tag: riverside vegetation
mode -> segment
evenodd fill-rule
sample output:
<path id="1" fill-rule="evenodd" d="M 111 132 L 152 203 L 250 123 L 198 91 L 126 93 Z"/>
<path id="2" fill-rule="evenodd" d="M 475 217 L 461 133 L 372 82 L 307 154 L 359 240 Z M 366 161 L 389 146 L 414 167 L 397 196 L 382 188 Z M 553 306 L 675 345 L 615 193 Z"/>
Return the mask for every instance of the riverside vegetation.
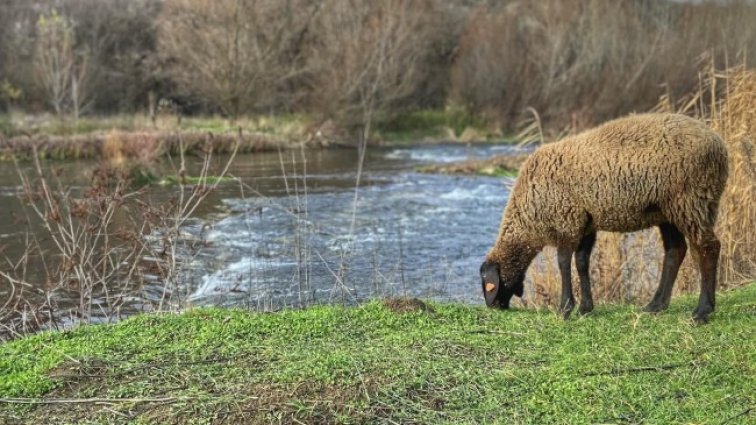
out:
<path id="1" fill-rule="evenodd" d="M 444 0 L 357 2 L 350 0 L 58 0 L 2 0 L 0 9 L 0 133 L 10 135 L 35 127 L 39 114 L 54 113 L 56 130 L 97 128 L 99 119 L 117 127 L 141 113 L 152 126 L 164 112 L 194 117 L 218 115 L 235 122 L 253 116 L 311 116 L 316 122 L 333 121 L 346 128 L 363 125 L 370 114 L 391 127 L 402 126 L 405 115 L 430 110 L 461 110 L 491 134 L 512 132 L 526 107 L 536 108 L 548 129 L 560 130 L 570 125 L 584 129 L 630 112 L 648 110 L 664 95 L 677 100 L 698 86 L 696 70 L 710 59 L 721 69 L 740 62 L 751 67 L 756 63 L 755 5 L 747 1 L 698 2 L 589 0 L 575 3 L 563 0 L 526 1 Z"/>

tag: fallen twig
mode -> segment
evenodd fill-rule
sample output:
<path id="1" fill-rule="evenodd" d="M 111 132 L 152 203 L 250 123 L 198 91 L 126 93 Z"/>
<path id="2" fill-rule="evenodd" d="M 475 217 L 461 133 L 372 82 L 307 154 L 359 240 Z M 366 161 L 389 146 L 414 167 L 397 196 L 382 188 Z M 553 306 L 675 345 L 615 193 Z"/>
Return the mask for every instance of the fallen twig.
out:
<path id="1" fill-rule="evenodd" d="M 503 331 L 484 329 L 476 329 L 468 331 L 468 333 L 475 334 L 498 334 L 505 335 L 524 336 L 528 334 L 524 333 L 515 332 L 507 331 Z"/>
<path id="2" fill-rule="evenodd" d="M 653 371 L 660 371 L 673 369 L 681 367 L 692 366 L 697 366 L 705 364 L 705 362 L 701 362 L 691 361 L 692 362 L 670 364 L 654 366 L 648 366 L 632 368 L 615 368 L 608 371 L 593 371 L 584 373 L 583 376 L 615 375 L 630 373 Z"/>
<path id="3" fill-rule="evenodd" d="M 748 415 L 748 414 L 754 410 L 754 409 L 753 405 L 743 411 L 729 418 L 722 422 L 721 421 L 721 425 L 723 425 L 732 421 L 740 417 Z"/>
<path id="4" fill-rule="evenodd" d="M 167 403 L 181 401 L 186 401 L 195 399 L 198 397 L 166 397 L 144 398 L 96 398 L 51 398 L 47 399 L 25 398 L 0 398 L 0 403 L 13 404 L 83 404 L 92 403 L 96 404 L 135 403 Z"/>

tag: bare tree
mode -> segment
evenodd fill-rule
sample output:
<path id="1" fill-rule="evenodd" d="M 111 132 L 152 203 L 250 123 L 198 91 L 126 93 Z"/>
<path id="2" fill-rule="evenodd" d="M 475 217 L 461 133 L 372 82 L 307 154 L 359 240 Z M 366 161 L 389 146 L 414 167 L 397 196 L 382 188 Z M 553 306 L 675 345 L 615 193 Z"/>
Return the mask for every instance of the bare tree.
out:
<path id="1" fill-rule="evenodd" d="M 308 8 L 309 1 L 301 0 L 170 0 L 165 3 L 160 21 L 160 52 L 172 63 L 171 74 L 186 91 L 195 94 L 207 103 L 218 107 L 226 114 L 235 119 L 241 114 L 252 109 L 271 105 L 275 98 L 277 89 L 283 84 L 301 74 L 297 44 L 318 7 L 318 2 Z"/>
<path id="2" fill-rule="evenodd" d="M 73 71 L 74 41 L 73 26 L 63 17 L 54 10 L 49 17 L 41 14 L 37 22 L 36 63 L 36 69 L 39 80 L 48 97 L 48 101 L 59 117 L 64 111 L 66 98 L 68 94 L 67 88 Z"/>
<path id="3" fill-rule="evenodd" d="M 35 61 L 35 68 L 38 79 L 46 94 L 48 101 L 58 116 L 71 110 L 76 121 L 87 102 L 88 52 L 76 51 L 74 26 L 68 18 L 59 14 L 54 10 L 48 15 L 40 15 L 37 22 L 37 31 Z"/>
<path id="4" fill-rule="evenodd" d="M 89 57 L 88 53 L 82 53 L 74 65 L 71 75 L 70 84 L 70 99 L 72 111 L 74 115 L 74 119 L 78 121 L 83 108 L 87 106 L 89 93 L 87 90 L 87 80 L 89 76 Z"/>
<path id="5" fill-rule="evenodd" d="M 402 105 L 412 107 L 412 100 L 432 72 L 432 60 L 445 36 L 443 32 L 438 30 L 442 16 L 438 2 L 431 0 L 410 2 L 399 0 L 389 0 L 378 2 L 363 2 L 352 0 L 328 0 L 323 7 L 311 52 L 308 56 L 315 81 L 313 94 L 314 102 L 322 105 L 321 109 L 335 115 L 352 124 L 359 124 L 368 134 L 375 113 L 391 115 L 401 112 Z"/>

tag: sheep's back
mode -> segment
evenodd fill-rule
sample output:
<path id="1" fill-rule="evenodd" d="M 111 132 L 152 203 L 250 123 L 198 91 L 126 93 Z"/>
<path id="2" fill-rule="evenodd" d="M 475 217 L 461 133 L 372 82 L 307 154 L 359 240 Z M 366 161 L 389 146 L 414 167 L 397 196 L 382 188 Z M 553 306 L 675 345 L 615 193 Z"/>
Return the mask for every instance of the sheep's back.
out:
<path id="1" fill-rule="evenodd" d="M 719 136 L 699 121 L 681 115 L 667 114 L 645 114 L 619 119 L 573 137 L 540 148 L 523 167 L 523 181 L 518 188 L 528 205 L 522 208 L 530 213 L 531 224 L 544 229 L 550 239 L 582 234 L 589 225 L 593 230 L 633 231 L 659 224 L 678 212 L 680 198 L 693 198 L 717 202 L 724 187 L 727 165 L 726 150 Z"/>

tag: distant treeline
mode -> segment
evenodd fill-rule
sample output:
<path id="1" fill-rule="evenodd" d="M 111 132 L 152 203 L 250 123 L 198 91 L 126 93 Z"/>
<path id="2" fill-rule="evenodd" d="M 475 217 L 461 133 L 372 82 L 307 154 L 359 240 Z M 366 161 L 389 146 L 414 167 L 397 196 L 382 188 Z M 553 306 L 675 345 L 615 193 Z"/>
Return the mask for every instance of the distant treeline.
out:
<path id="1" fill-rule="evenodd" d="M 698 69 L 712 62 L 718 67 L 736 64 L 756 65 L 756 4 L 747 1 L 565 0 L 513 1 L 469 0 L 0 0 L 0 111 L 49 112 L 65 115 L 171 111 L 187 114 L 219 114 L 230 117 L 252 114 L 302 113 L 352 124 L 368 113 L 389 120 L 410 109 L 461 107 L 501 128 L 509 128 L 526 108 L 533 107 L 547 123 L 586 125 L 632 111 L 646 111 L 664 95 L 674 99 L 699 85 Z"/>

